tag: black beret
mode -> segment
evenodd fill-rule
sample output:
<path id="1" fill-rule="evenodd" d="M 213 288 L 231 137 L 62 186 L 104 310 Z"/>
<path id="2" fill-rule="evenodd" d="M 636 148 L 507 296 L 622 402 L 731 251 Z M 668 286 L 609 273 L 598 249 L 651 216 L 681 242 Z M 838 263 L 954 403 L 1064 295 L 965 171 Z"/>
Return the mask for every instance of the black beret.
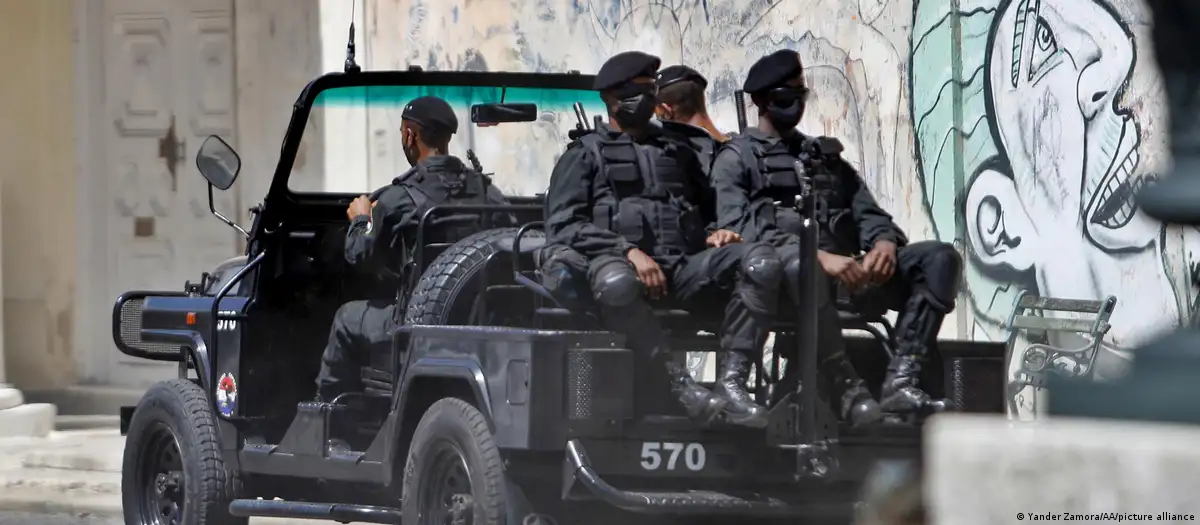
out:
<path id="1" fill-rule="evenodd" d="M 743 91 L 752 94 L 768 90 L 778 86 L 802 73 L 802 65 L 798 53 L 789 49 L 784 49 L 765 56 L 753 64 L 750 68 L 743 86 Z"/>
<path id="2" fill-rule="evenodd" d="M 653 77 L 657 71 L 661 61 L 658 57 L 637 51 L 628 51 L 613 56 L 603 64 L 594 79 L 593 90 L 605 90 L 620 86 L 638 77 L 644 76 Z"/>
<path id="3" fill-rule="evenodd" d="M 410 120 L 431 131 L 447 132 L 452 134 L 457 132 L 458 121 L 454 111 L 448 103 L 439 97 L 431 96 L 422 96 L 411 101 L 406 105 L 402 113 L 402 119 Z"/>
<path id="4" fill-rule="evenodd" d="M 657 86 L 660 89 L 679 82 L 686 81 L 690 81 L 698 83 L 702 89 L 706 88 L 708 83 L 704 76 L 697 71 L 685 65 L 673 65 L 659 71 L 656 81 Z"/>

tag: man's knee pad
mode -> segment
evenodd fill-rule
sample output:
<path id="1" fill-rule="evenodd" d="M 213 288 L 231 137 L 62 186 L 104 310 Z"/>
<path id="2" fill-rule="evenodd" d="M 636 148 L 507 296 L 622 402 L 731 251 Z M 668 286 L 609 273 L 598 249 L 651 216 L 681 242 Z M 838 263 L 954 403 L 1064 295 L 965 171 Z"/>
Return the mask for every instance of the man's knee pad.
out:
<path id="1" fill-rule="evenodd" d="M 926 259 L 924 271 L 926 284 L 925 290 L 917 290 L 918 294 L 923 291 L 934 307 L 942 313 L 948 313 L 954 309 L 961 279 L 962 259 L 952 245 L 943 243 Z"/>
<path id="2" fill-rule="evenodd" d="M 742 268 L 744 278 L 755 285 L 765 287 L 777 287 L 784 275 L 784 265 L 774 248 L 764 244 L 757 244 L 749 249 L 742 260 Z"/>
<path id="3" fill-rule="evenodd" d="M 361 326 L 365 311 L 365 302 L 361 301 L 350 301 L 341 305 L 335 313 L 332 325 L 332 330 L 339 332 L 344 332 L 350 330 L 354 327 Z"/>
<path id="4" fill-rule="evenodd" d="M 749 248 L 742 260 L 742 281 L 740 287 L 740 294 L 747 308 L 751 311 L 758 314 L 773 314 L 777 311 L 778 301 L 778 288 L 784 277 L 784 266 L 775 249 L 769 245 L 759 244 Z"/>
<path id="5" fill-rule="evenodd" d="M 582 255 L 568 248 L 559 246 L 546 246 L 540 253 L 539 269 L 541 276 L 541 283 L 546 289 L 562 306 L 571 309 L 583 308 L 590 303 L 590 288 L 586 278 L 587 260 Z"/>
<path id="6" fill-rule="evenodd" d="M 601 304 L 612 307 L 621 307 L 630 305 L 640 297 L 643 291 L 643 285 L 638 278 L 632 265 L 624 261 L 614 261 L 604 265 L 595 272 L 591 285 L 596 300 Z"/>

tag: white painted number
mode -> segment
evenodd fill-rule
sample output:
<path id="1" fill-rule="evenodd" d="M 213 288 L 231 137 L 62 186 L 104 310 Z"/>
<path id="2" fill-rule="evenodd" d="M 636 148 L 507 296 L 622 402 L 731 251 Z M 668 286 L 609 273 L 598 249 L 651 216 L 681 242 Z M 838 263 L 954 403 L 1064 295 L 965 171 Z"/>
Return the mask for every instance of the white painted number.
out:
<path id="1" fill-rule="evenodd" d="M 217 322 L 217 331 L 234 331 L 237 327 L 237 320 L 233 319 L 219 319 Z M 235 311 L 220 311 L 219 315 L 236 315 L 239 313 Z"/>
<path id="2" fill-rule="evenodd" d="M 665 454 L 667 457 L 665 463 L 666 470 L 671 471 L 676 470 L 679 458 L 682 453 L 686 469 L 693 471 L 699 471 L 704 469 L 706 461 L 706 452 L 702 444 L 696 443 L 687 444 L 674 442 L 644 442 L 641 451 L 641 467 L 646 470 L 658 470 L 663 467 Z"/>
<path id="3" fill-rule="evenodd" d="M 706 461 L 706 453 L 705 448 L 700 444 L 694 443 L 688 445 L 685 450 L 685 463 L 688 469 L 694 471 L 699 471 L 704 469 Z"/>

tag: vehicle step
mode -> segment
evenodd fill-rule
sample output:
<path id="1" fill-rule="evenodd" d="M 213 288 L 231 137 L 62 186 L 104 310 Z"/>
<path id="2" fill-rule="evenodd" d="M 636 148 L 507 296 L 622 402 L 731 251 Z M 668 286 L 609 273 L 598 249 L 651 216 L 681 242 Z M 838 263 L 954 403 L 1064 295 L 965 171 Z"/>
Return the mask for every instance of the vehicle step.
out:
<path id="1" fill-rule="evenodd" d="M 361 522 L 365 523 L 398 524 L 402 521 L 400 509 L 388 507 L 331 503 L 305 502 L 281 500 L 239 499 L 231 502 L 229 508 L 230 514 L 236 517 L 252 517 L 331 520 L 343 523 Z"/>

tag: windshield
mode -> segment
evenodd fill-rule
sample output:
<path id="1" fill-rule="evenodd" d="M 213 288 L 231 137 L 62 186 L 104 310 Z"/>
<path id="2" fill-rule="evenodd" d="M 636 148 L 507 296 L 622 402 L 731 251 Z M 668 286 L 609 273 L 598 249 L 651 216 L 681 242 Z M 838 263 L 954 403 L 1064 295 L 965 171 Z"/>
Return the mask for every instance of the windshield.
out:
<path id="1" fill-rule="evenodd" d="M 462 86 L 373 86 L 331 87 L 318 94 L 309 115 L 288 186 L 293 192 L 330 192 L 367 194 L 387 184 L 410 168 L 401 148 L 400 130 L 402 110 L 408 102 L 420 96 L 433 95 L 444 99 L 455 109 L 459 122 L 458 130 L 451 142 L 450 153 L 469 165 L 467 150 L 473 150 L 486 173 L 493 173 L 493 180 L 506 194 L 528 196 L 545 192 L 553 166 L 569 141 L 568 132 L 576 127 L 575 102 L 582 103 L 588 119 L 605 112 L 597 92 L 591 90 Z M 516 109 L 521 103 L 524 117 L 533 121 L 476 124 L 471 122 L 472 106 L 497 103 Z"/>

